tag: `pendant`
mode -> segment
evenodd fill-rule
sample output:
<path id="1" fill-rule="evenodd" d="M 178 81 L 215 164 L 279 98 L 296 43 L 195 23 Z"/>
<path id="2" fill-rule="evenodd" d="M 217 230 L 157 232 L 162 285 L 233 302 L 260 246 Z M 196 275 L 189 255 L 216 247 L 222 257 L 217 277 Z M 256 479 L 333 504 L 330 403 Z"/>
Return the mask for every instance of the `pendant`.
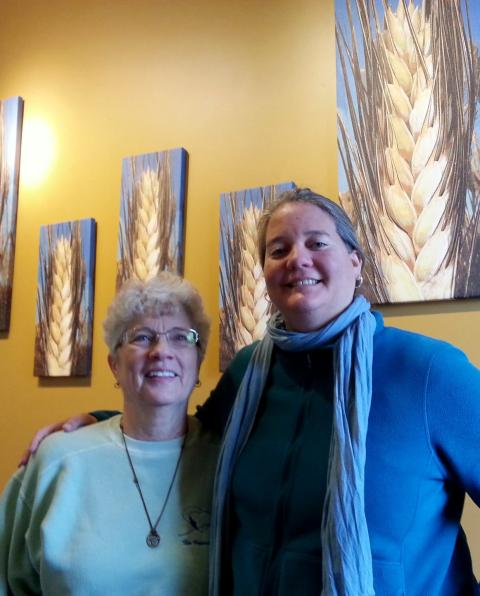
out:
<path id="1" fill-rule="evenodd" d="M 160 537 L 156 530 L 152 529 L 149 533 L 146 539 L 146 541 L 147 545 L 151 548 L 155 548 L 159 545 L 160 541 Z"/>

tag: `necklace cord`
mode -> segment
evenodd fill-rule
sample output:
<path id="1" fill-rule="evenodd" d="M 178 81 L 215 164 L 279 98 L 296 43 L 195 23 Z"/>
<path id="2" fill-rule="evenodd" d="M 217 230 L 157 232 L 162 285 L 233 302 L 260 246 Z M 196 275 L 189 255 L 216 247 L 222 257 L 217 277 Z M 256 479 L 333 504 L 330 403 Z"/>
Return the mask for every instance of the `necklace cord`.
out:
<path id="1" fill-rule="evenodd" d="M 120 424 L 121 433 L 126 454 L 133 477 L 133 481 L 137 489 L 150 527 L 150 535 L 158 535 L 156 530 L 165 510 L 176 478 L 186 441 L 187 434 L 185 434 L 180 450 L 170 484 L 159 515 L 156 520 L 155 524 L 152 524 L 151 518 L 140 485 L 127 444 L 122 420 Z"/>

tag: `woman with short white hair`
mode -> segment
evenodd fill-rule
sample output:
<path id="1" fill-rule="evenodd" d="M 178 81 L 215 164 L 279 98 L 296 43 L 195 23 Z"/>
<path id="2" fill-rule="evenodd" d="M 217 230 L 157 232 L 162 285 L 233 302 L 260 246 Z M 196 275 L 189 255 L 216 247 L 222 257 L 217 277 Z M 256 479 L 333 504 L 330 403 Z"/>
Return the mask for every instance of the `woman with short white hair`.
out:
<path id="1" fill-rule="evenodd" d="M 188 401 L 195 386 L 208 341 L 210 325 L 200 296 L 190 283 L 175 275 L 165 272 L 148 282 L 130 281 L 122 287 L 110 307 L 104 323 L 104 336 L 109 349 L 108 362 L 123 396 L 123 414 L 71 434 L 55 433 L 43 442 L 35 458 L 12 478 L 3 496 L 0 509 L 0 594 L 71 594 L 76 596 L 133 595 L 203 596 L 207 593 L 208 555 L 212 484 L 218 448 L 211 435 L 203 432 L 199 420 L 187 416 Z"/>

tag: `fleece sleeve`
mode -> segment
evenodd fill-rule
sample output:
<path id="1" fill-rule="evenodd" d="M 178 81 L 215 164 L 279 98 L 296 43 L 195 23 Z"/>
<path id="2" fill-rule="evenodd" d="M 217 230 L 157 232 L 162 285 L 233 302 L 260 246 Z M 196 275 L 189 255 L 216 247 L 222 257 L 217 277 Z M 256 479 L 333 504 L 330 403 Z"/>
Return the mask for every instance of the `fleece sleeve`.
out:
<path id="1" fill-rule="evenodd" d="M 27 538 L 30 528 L 31 511 L 24 499 L 22 492 L 22 482 L 25 472 L 24 468 L 16 473 L 10 481 L 0 499 L 0 596 L 6 596 L 11 593 L 22 594 L 41 593 L 38 574 L 33 564 L 30 556 L 31 552 L 27 542 Z"/>
<path id="2" fill-rule="evenodd" d="M 470 363 L 465 355 L 458 349 L 448 346 L 437 351 L 431 361 L 425 395 L 425 413 L 432 446 L 439 462 L 453 486 L 467 492 L 475 503 L 480 507 L 480 370 Z"/>

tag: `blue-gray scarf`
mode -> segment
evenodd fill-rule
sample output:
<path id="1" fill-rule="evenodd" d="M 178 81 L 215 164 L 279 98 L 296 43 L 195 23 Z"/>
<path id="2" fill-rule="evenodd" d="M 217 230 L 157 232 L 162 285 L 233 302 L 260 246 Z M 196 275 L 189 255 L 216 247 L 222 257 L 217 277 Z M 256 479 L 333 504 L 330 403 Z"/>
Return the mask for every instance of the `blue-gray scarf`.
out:
<path id="1" fill-rule="evenodd" d="M 372 390 L 372 367 L 373 337 L 376 324 L 367 301 L 360 295 L 335 320 L 316 332 L 302 333 L 285 331 L 282 316 L 278 313 L 270 319 L 266 336 L 255 348 L 238 391 L 225 432 L 219 459 L 214 489 L 214 501 L 211 537 L 210 570 L 210 596 L 221 596 L 220 584 L 223 528 L 233 469 L 238 457 L 250 435 L 266 381 L 274 345 L 285 351 L 299 352 L 329 346 L 333 347 L 335 373 L 333 430 L 330 448 L 328 476 L 321 531 L 323 569 L 323 585 L 322 596 L 369 596 L 374 594 L 371 551 L 364 507 L 364 483 L 366 438 Z"/>

